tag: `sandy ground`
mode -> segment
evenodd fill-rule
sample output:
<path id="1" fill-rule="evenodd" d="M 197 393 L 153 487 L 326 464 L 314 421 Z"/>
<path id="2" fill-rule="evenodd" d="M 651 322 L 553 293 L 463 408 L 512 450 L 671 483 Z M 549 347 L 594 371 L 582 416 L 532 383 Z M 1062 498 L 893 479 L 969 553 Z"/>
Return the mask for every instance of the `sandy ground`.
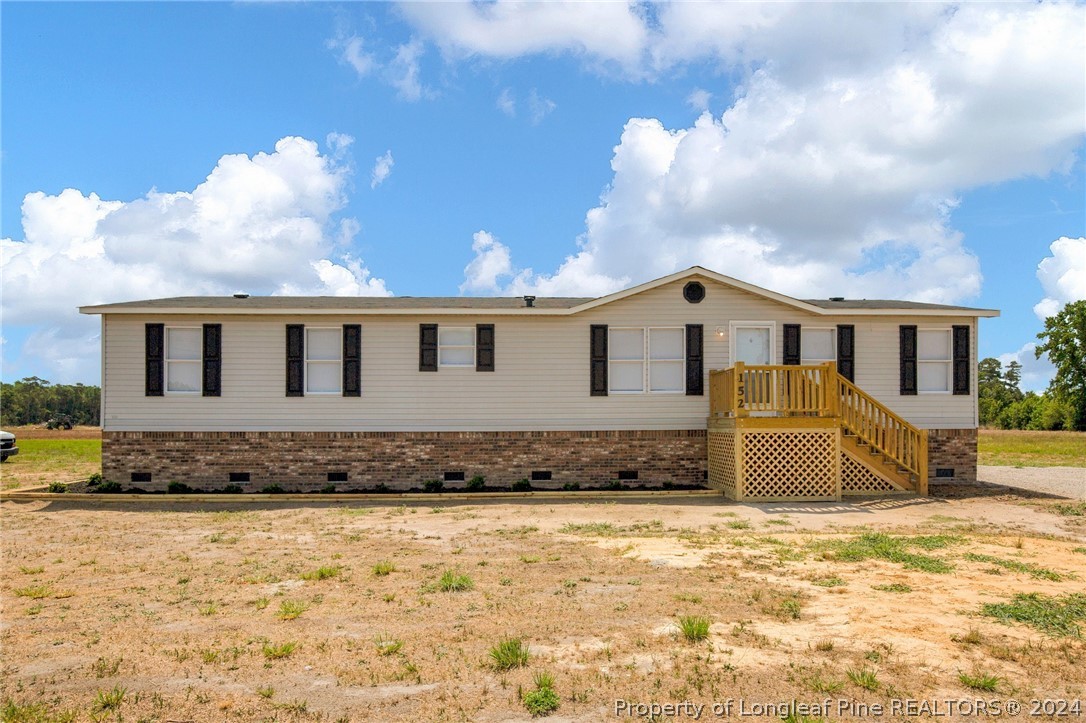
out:
<path id="1" fill-rule="evenodd" d="M 1016 592 L 1081 593 L 1086 575 L 1086 518 L 1054 514 L 1051 500 L 1007 495 L 984 487 L 944 490 L 952 498 L 901 498 L 842 503 L 743 505 L 707 498 L 644 501 L 483 503 L 401 507 L 269 504 L 232 507 L 143 503 L 121 507 L 44 501 L 0 503 L 3 534 L 0 637 L 4 650 L 0 697 L 89 720 L 95 715 L 136 720 L 527 720 L 520 696 L 539 669 L 553 673 L 562 704 L 551 720 L 599 721 L 614 718 L 614 700 L 656 703 L 841 699 L 868 705 L 906 698 L 1086 698 L 1086 647 L 1080 639 L 1056 639 L 1020 624 L 1006 625 L 979 614 L 981 604 L 1004 601 Z M 890 561 L 839 561 L 825 545 L 870 532 L 948 535 L 947 546 L 924 553 L 953 565 L 949 573 L 921 572 Z M 529 666 L 503 672 L 490 665 L 488 650 L 505 636 L 521 637 L 531 647 Z M 712 621 L 709 640 L 691 644 L 677 635 L 678 615 L 704 615 Z M 1045 579 L 966 557 L 970 554 L 1043 568 L 1058 579 Z M 446 569 L 471 576 L 472 590 L 445 593 L 435 584 Z M 960 672 L 998 676 L 997 692 L 972 691 L 959 680 Z M 848 676 L 865 669 L 876 676 L 875 690 L 865 690 Z M 126 691 L 118 709 L 104 708 L 102 694 L 117 687 Z M 284 601 L 305 607 L 297 619 L 281 619 Z M 375 576 L 372 566 L 387 559 L 397 568 L 390 575 Z M 295 642 L 290 654 L 276 659 L 272 646 Z M 315 580 L 312 573 L 322 566 L 337 570 L 333 577 Z"/>
<path id="2" fill-rule="evenodd" d="M 978 466 L 978 480 L 991 484 L 1022 490 L 1081 500 L 1086 499 L 1086 467 L 1024 467 Z"/>

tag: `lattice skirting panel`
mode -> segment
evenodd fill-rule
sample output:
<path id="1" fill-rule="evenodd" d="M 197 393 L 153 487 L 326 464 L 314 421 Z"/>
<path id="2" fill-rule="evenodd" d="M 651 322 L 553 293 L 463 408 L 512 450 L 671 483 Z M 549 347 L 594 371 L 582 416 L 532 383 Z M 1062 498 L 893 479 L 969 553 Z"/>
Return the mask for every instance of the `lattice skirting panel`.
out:
<path id="1" fill-rule="evenodd" d="M 741 471 L 743 500 L 839 500 L 838 456 L 839 452 L 836 431 L 746 431 L 742 433 Z"/>
<path id="2" fill-rule="evenodd" d="M 841 456 L 841 491 L 843 495 L 860 495 L 876 493 L 906 492 L 886 478 L 877 474 L 855 460 L 848 454 L 842 451 Z"/>
<path id="3" fill-rule="evenodd" d="M 736 440 L 737 436 L 735 430 L 716 430 L 710 429 L 708 433 L 708 469 L 710 486 L 721 490 L 727 498 L 736 499 Z"/>

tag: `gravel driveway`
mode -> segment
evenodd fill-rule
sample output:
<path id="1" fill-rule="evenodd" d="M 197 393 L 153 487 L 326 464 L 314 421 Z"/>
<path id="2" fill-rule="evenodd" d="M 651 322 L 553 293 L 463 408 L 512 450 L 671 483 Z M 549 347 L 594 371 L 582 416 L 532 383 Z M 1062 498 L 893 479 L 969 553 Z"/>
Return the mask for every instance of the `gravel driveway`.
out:
<path id="1" fill-rule="evenodd" d="M 1076 467 L 1032 467 L 978 466 L 978 481 L 991 484 L 1074 499 L 1086 499 L 1086 468 Z"/>

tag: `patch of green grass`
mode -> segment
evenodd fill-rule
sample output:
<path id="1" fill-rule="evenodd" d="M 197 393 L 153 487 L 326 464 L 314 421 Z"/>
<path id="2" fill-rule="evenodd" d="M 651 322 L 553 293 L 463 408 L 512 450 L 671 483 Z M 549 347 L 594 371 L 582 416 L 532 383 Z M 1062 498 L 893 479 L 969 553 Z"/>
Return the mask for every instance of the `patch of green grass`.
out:
<path id="1" fill-rule="evenodd" d="M 438 582 L 439 589 L 446 592 L 458 592 L 471 590 L 475 586 L 469 575 L 459 573 L 450 569 L 444 571 Z"/>
<path id="2" fill-rule="evenodd" d="M 1086 547 L 1077 547 L 1072 549 L 1073 554 L 1074 553 L 1086 555 Z"/>
<path id="3" fill-rule="evenodd" d="M 126 688 L 115 686 L 111 690 L 107 691 L 98 690 L 93 705 L 94 712 L 113 711 L 120 707 L 124 700 L 126 693 Z"/>
<path id="4" fill-rule="evenodd" d="M 733 520 L 726 523 L 726 526 L 731 529 L 742 530 L 751 529 L 751 525 L 748 521 L 744 520 Z"/>
<path id="5" fill-rule="evenodd" d="M 77 714 L 73 711 L 55 712 L 43 703 L 29 703 L 21 704 L 8 697 L 0 706 L 0 721 L 7 723 L 71 723 L 76 720 Z"/>
<path id="6" fill-rule="evenodd" d="M 873 589 L 885 592 L 902 593 L 910 593 L 913 589 L 908 584 L 900 583 L 892 583 L 888 584 L 871 586 Z"/>
<path id="7" fill-rule="evenodd" d="M 506 671 L 527 665 L 530 657 L 529 648 L 520 638 L 509 638 L 501 641 L 490 649 L 489 654 L 492 667 L 499 671 Z"/>
<path id="8" fill-rule="evenodd" d="M 256 689 L 256 693 L 262 698 L 267 699 L 271 699 L 275 694 L 275 689 L 269 685 L 265 687 L 261 687 Z"/>
<path id="9" fill-rule="evenodd" d="M 17 597 L 26 597 L 32 599 L 43 599 L 49 597 L 54 592 L 50 585 L 33 585 L 14 589 L 13 592 Z"/>
<path id="10" fill-rule="evenodd" d="M 278 616 L 281 620 L 292 620 L 301 616 L 309 607 L 308 603 L 301 601 L 295 601 L 285 600 L 280 604 Z"/>
<path id="11" fill-rule="evenodd" d="M 328 579 L 336 577 L 340 575 L 342 568 L 339 566 L 322 566 L 314 570 L 306 572 L 301 575 L 302 579 L 311 581 Z"/>
<path id="12" fill-rule="evenodd" d="M 375 563 L 371 569 L 374 576 L 387 576 L 396 571 L 396 566 L 390 561 L 386 560 Z"/>
<path id="13" fill-rule="evenodd" d="M 535 689 L 522 694 L 522 700 L 528 712 L 534 717 L 544 717 L 558 709 L 560 705 L 560 699 L 554 688 L 555 681 L 553 675 L 542 671 L 535 674 L 533 678 Z"/>
<path id="14" fill-rule="evenodd" d="M 801 612 L 801 606 L 798 600 L 791 598 L 782 601 L 779 608 L 780 615 L 785 618 L 795 620 L 800 618 Z"/>
<path id="15" fill-rule="evenodd" d="M 262 647 L 263 656 L 268 660 L 273 660 L 282 659 L 290 656 L 299 646 L 295 641 L 289 641 L 276 645 L 269 642 L 265 642 Z"/>
<path id="16" fill-rule="evenodd" d="M 1057 466 L 1086 467 L 1082 450 L 1086 436 L 1082 432 L 1002 430 L 980 429 L 978 435 L 978 463 L 982 465 L 1043 467 Z"/>
<path id="17" fill-rule="evenodd" d="M 92 670 L 97 678 L 113 677 L 117 675 L 123 658 L 108 659 L 100 656 L 92 666 Z"/>
<path id="18" fill-rule="evenodd" d="M 24 574 L 33 575 L 39 574 L 45 571 L 43 566 L 36 566 L 32 567 L 26 566 L 20 566 L 20 572 Z"/>
<path id="19" fill-rule="evenodd" d="M 857 686 L 870 691 L 874 691 L 878 689 L 880 685 L 876 671 L 866 667 L 858 669 L 849 667 L 846 672 L 849 679 Z"/>
<path id="20" fill-rule="evenodd" d="M 606 522 L 600 522 L 596 523 L 584 523 L 580 524 L 568 523 L 559 529 L 559 533 L 585 536 L 608 537 L 618 536 L 618 529 L 613 524 Z"/>
<path id="21" fill-rule="evenodd" d="M 1086 502 L 1074 502 L 1072 503 L 1056 503 L 1051 507 L 1059 514 L 1065 516 L 1070 516 L 1079 517 L 1086 516 Z"/>
<path id="22" fill-rule="evenodd" d="M 847 562 L 858 562 L 870 559 L 879 559 L 899 564 L 908 569 L 940 574 L 949 572 L 954 568 L 943 559 L 910 551 L 909 547 L 919 547 L 925 550 L 941 549 L 961 541 L 960 537 L 949 535 L 919 536 L 894 536 L 883 533 L 867 533 L 848 540 L 828 540 L 815 543 L 815 547 L 823 549 L 829 559 Z"/>
<path id="23" fill-rule="evenodd" d="M 389 637 L 382 635 L 378 635 L 374 641 L 378 655 L 383 656 L 388 656 L 398 653 L 402 648 L 404 644 L 403 640 Z"/>
<path id="24" fill-rule="evenodd" d="M 1021 622 L 1055 637 L 1067 637 L 1082 638 L 1082 632 L 1079 622 L 1086 619 L 1086 593 L 1073 593 L 1062 596 L 1047 596 L 1041 593 L 1021 593 L 1015 595 L 1010 602 L 984 604 L 981 609 L 983 615 L 995 618 L 1004 623 Z"/>
<path id="25" fill-rule="evenodd" d="M 85 479 L 95 472 L 101 473 L 101 439 L 36 439 L 18 438 L 19 454 L 4 462 L 3 488 L 10 488 L 49 483 L 55 481 Z"/>
<path id="26" fill-rule="evenodd" d="M 711 621 L 708 617 L 700 616 L 679 616 L 677 619 L 677 625 L 682 636 L 689 642 L 693 643 L 705 640 L 709 637 Z"/>
<path id="27" fill-rule="evenodd" d="M 824 679 L 817 674 L 806 682 L 812 690 L 817 693 L 830 694 L 835 694 L 840 692 L 844 687 L 844 682 L 839 680 Z"/>
<path id="28" fill-rule="evenodd" d="M 974 690 L 993 692 L 997 690 L 1001 682 L 999 677 L 989 674 L 978 672 L 971 674 L 963 672 L 959 672 L 959 681 L 965 686 Z"/>
<path id="29" fill-rule="evenodd" d="M 703 600 L 701 596 L 695 594 L 685 593 L 678 593 L 673 596 L 675 600 L 682 602 L 687 602 L 695 604 L 700 604 Z"/>
<path id="30" fill-rule="evenodd" d="M 983 562 L 995 565 L 999 567 L 1013 571 L 1027 574 L 1036 579 L 1043 579 L 1056 582 L 1064 580 L 1067 576 L 1048 569 L 1029 563 L 1013 560 L 1009 560 L 981 554 L 969 553 L 965 555 L 965 559 L 976 562 Z"/>
<path id="31" fill-rule="evenodd" d="M 813 581 L 813 584 L 820 587 L 827 587 L 827 588 L 844 586 L 847 584 L 844 579 L 837 576 L 832 576 L 830 577 L 818 579 Z"/>

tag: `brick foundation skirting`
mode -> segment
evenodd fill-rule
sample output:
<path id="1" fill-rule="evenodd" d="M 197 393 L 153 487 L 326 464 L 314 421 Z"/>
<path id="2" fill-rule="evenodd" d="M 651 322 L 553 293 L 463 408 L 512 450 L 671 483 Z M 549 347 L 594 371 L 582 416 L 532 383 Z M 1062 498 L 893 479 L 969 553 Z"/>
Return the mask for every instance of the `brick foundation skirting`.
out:
<path id="1" fill-rule="evenodd" d="M 198 489 L 213 489 L 236 483 L 246 491 L 259 491 L 272 484 L 289 491 L 314 491 L 329 485 L 328 474 L 347 472 L 347 482 L 335 482 L 338 490 L 363 489 L 383 484 L 396 491 L 422 486 L 425 481 L 444 478 L 444 472 L 462 472 L 466 481 L 477 475 L 484 476 L 488 486 L 506 486 L 517 480 L 531 477 L 533 471 L 550 471 L 551 480 L 532 480 L 533 489 L 560 489 L 573 482 L 585 487 L 605 485 L 619 478 L 619 472 L 637 471 L 637 479 L 630 484 L 659 484 L 704 485 L 707 466 L 706 430 L 664 431 L 426 432 L 103 432 L 103 478 L 150 491 L 163 490 L 172 481 Z M 230 473 L 249 473 L 249 482 L 230 482 Z M 151 481 L 133 481 L 133 474 L 150 473 Z M 447 481 L 446 488 L 462 487 L 465 482 Z"/>
<path id="2" fill-rule="evenodd" d="M 928 434 L 928 451 L 929 485 L 948 482 L 977 482 L 977 429 L 929 429 Z M 950 476 L 940 476 L 939 470 L 951 470 Z"/>

